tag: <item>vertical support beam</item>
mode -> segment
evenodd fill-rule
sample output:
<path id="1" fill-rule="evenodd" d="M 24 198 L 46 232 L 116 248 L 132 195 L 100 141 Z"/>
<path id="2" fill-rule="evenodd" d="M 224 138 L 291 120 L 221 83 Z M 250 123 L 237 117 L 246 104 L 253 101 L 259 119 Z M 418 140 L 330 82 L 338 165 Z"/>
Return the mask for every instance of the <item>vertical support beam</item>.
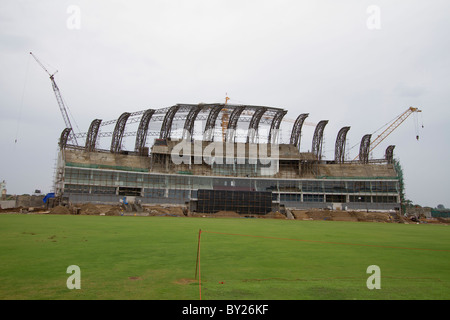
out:
<path id="1" fill-rule="evenodd" d="M 162 124 L 161 127 L 160 135 L 160 139 L 165 139 L 170 138 L 170 134 L 172 125 L 173 119 L 178 110 L 180 109 L 181 105 L 176 105 L 171 107 L 168 111 L 165 116 Z"/>
<path id="2" fill-rule="evenodd" d="M 86 139 L 85 146 L 85 151 L 87 152 L 91 152 L 95 150 L 96 143 L 100 125 L 102 121 L 103 120 L 98 119 L 94 119 L 91 123 Z"/>
<path id="3" fill-rule="evenodd" d="M 325 127 L 328 122 L 328 120 L 321 120 L 317 125 L 314 134 L 312 144 L 312 151 L 315 155 L 318 160 L 320 160 L 322 155 L 322 154 L 323 132 Z"/>
<path id="4" fill-rule="evenodd" d="M 199 113 L 203 108 L 203 105 L 199 104 L 199 105 L 192 107 L 188 114 L 186 118 L 182 135 L 182 139 L 191 138 L 192 138 L 193 128 L 194 128 L 195 120 L 197 117 Z"/>
<path id="5" fill-rule="evenodd" d="M 290 144 L 292 144 L 296 146 L 300 151 L 301 133 L 301 132 L 304 121 L 309 115 L 308 113 L 303 113 L 298 116 L 296 120 L 292 129 L 290 140 Z"/>
<path id="6" fill-rule="evenodd" d="M 263 115 L 267 110 L 267 108 L 265 107 L 258 107 L 254 113 L 251 119 L 248 130 L 247 139 L 247 143 L 255 143 L 256 137 L 256 132 L 258 129 L 260 120 Z"/>
<path id="7" fill-rule="evenodd" d="M 235 131 L 237 127 L 237 123 L 240 116 L 246 107 L 244 106 L 237 106 L 233 111 L 230 116 L 227 128 L 226 137 L 226 142 L 232 142 L 234 141 Z"/>
<path id="8" fill-rule="evenodd" d="M 395 147 L 395 145 L 391 145 L 389 146 L 388 146 L 385 152 L 385 159 L 386 159 L 388 164 L 392 164 L 393 162 L 393 151 Z"/>
<path id="9" fill-rule="evenodd" d="M 113 133 L 110 151 L 112 153 L 119 153 L 121 148 L 121 144 L 125 128 L 126 123 L 130 114 L 131 113 L 125 112 L 119 118 L 116 123 L 116 125 Z"/>
<path id="10" fill-rule="evenodd" d="M 62 132 L 60 136 L 59 142 L 60 150 L 64 150 L 65 149 L 67 144 L 68 138 L 72 130 L 71 128 L 65 128 Z"/>
<path id="11" fill-rule="evenodd" d="M 371 134 L 367 134 L 362 137 L 360 145 L 359 158 L 360 162 L 364 164 L 367 164 L 369 159 L 369 152 L 370 144 Z"/>
<path id="12" fill-rule="evenodd" d="M 144 155 L 143 149 L 144 149 L 146 141 L 148 130 L 149 124 L 152 117 L 155 112 L 155 110 L 151 109 L 147 109 L 149 110 L 146 110 L 141 118 L 136 137 L 135 146 L 135 152 L 136 152 L 140 155 Z"/>
<path id="13" fill-rule="evenodd" d="M 347 132 L 349 131 L 350 127 L 348 126 L 340 129 L 337 136 L 335 146 L 335 162 L 338 163 L 344 163 L 345 157 L 345 145 Z"/>
<path id="14" fill-rule="evenodd" d="M 286 110 L 279 110 L 274 117 L 271 124 L 270 130 L 268 136 L 268 141 L 266 141 L 270 144 L 277 143 L 278 141 L 278 131 L 281 123 L 283 119 L 287 112 Z"/>
<path id="15" fill-rule="evenodd" d="M 225 106 L 226 105 L 219 105 L 217 106 L 213 106 L 208 116 L 203 135 L 203 140 L 206 141 L 213 141 L 214 139 L 214 133 L 215 123 L 218 116 Z"/>

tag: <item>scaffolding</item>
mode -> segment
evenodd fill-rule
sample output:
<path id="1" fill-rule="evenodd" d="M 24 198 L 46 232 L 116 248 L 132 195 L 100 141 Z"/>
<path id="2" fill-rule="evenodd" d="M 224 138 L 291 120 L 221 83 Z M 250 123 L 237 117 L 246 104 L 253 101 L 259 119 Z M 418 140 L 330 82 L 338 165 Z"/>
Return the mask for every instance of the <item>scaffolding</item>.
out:
<path id="1" fill-rule="evenodd" d="M 294 208 L 333 208 L 336 203 L 348 209 L 372 209 L 389 210 L 396 209 L 400 202 L 399 180 L 393 164 L 393 145 L 387 148 L 384 160 L 368 160 L 367 148 L 369 140 L 366 136 L 360 146 L 363 161 L 344 161 L 347 127 L 342 128 L 336 139 L 335 160 L 322 160 L 323 131 L 329 120 L 323 120 L 316 126 L 313 139 L 312 152 L 300 152 L 300 146 L 303 124 L 309 114 L 305 113 L 299 116 L 291 128 L 289 143 L 278 142 L 278 131 L 286 111 L 282 109 L 262 106 L 210 104 L 178 104 L 168 108 L 123 113 L 116 121 L 105 121 L 96 118 L 91 124 L 84 147 L 67 144 L 70 129 L 65 129 L 60 138 L 60 155 L 58 163 L 58 189 L 74 202 L 116 203 L 125 196 L 138 197 L 142 204 L 178 204 L 195 203 L 196 209 L 203 213 L 212 213 L 218 210 L 229 210 L 249 214 L 264 214 L 278 205 Z M 124 147 L 124 138 L 136 135 L 136 140 L 129 152 Z M 100 137 L 112 137 L 111 142 L 107 148 L 101 149 L 98 142 Z M 107 125 L 114 125 L 114 131 L 109 133 L 100 131 Z M 136 132 L 127 127 L 134 123 L 139 124 Z M 266 138 L 261 130 L 263 126 L 270 129 Z M 195 122 L 204 121 L 201 127 L 196 129 Z M 226 124 L 227 135 L 222 139 L 223 128 Z M 152 143 L 147 140 L 151 135 L 154 139 Z"/>
<path id="2" fill-rule="evenodd" d="M 361 166 L 360 174 L 366 172 L 366 176 L 337 176 L 303 177 L 299 178 L 297 174 L 293 174 L 289 177 L 275 179 L 271 176 L 247 176 L 228 172 L 222 168 L 207 174 L 180 166 L 168 173 L 163 171 L 145 169 L 147 168 L 74 163 L 66 162 L 64 169 L 64 194 L 70 196 L 72 202 L 84 202 L 115 203 L 125 196 L 131 196 L 138 197 L 143 204 L 161 203 L 172 204 L 184 204 L 194 200 L 201 212 L 223 210 L 232 210 L 227 206 L 219 206 L 231 197 L 228 191 L 237 193 L 230 198 L 235 200 L 234 209 L 244 212 L 239 206 L 254 207 L 246 210 L 250 213 L 260 212 L 269 205 L 257 203 L 259 198 L 246 201 L 236 195 L 243 192 L 256 193 L 264 193 L 265 199 L 270 198 L 272 204 L 283 204 L 287 207 L 296 208 L 329 208 L 334 203 L 340 203 L 351 209 L 385 209 L 394 208 L 399 202 L 399 182 L 396 176 L 367 176 L 371 171 L 375 174 L 382 174 L 374 169 L 370 170 Z M 207 204 L 206 196 L 214 196 L 210 200 L 218 198 L 217 202 Z M 345 173 L 343 170 L 333 174 Z M 213 190 L 228 192 L 217 193 Z M 352 170 L 358 165 L 351 165 Z M 199 190 L 212 190 L 211 192 Z M 328 169 L 327 165 L 321 165 Z"/>

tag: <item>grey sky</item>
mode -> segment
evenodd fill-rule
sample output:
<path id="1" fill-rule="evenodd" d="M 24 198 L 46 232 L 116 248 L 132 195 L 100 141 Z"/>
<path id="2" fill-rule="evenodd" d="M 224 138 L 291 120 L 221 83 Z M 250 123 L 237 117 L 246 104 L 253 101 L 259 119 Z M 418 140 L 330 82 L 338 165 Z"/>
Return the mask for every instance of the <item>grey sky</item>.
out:
<path id="1" fill-rule="evenodd" d="M 117 118 L 122 112 L 167 107 L 177 103 L 224 102 L 226 92 L 233 103 L 274 106 L 288 110 L 287 118 L 295 118 L 301 113 L 310 113 L 308 121 L 330 120 L 324 132 L 324 156 L 333 160 L 335 138 L 340 128 L 349 125 L 348 146 L 359 145 L 349 151 L 349 158 L 356 157 L 362 136 L 375 131 L 411 106 L 422 108 L 423 113 L 418 117 L 420 139 L 416 140 L 415 117 L 411 116 L 373 151 L 373 158 L 381 158 L 388 144 L 395 144 L 394 157 L 399 159 L 404 169 L 407 197 L 416 203 L 435 207 L 439 202 L 450 208 L 448 193 L 450 188 L 448 159 L 450 78 L 450 2 L 444 0 L 350 1 L 274 1 L 214 1 L 172 1 L 33 1 L 1 0 L 0 5 L 0 153 L 0 180 L 6 180 L 8 193 L 32 193 L 35 189 L 50 192 L 57 149 L 57 141 L 64 124 L 48 77 L 29 54 L 30 50 L 53 72 L 58 69 L 55 79 L 80 131 L 85 133 L 94 118 L 108 120 Z M 369 29 L 366 22 L 374 16 L 368 6 L 379 8 L 380 29 Z M 304 127 L 302 151 L 309 150 L 314 127 Z M 67 10 L 72 4 L 80 10 L 80 28 L 70 29 L 74 12 Z M 289 130 L 287 122 L 281 129 Z"/>

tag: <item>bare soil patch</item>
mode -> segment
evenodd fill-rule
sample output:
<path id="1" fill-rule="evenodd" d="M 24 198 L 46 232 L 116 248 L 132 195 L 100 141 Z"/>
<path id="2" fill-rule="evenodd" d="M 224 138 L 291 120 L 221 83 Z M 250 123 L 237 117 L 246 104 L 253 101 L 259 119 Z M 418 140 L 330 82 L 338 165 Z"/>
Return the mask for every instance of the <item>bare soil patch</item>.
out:
<path id="1" fill-rule="evenodd" d="M 0 213 L 13 213 L 17 212 L 28 213 L 71 214 L 94 215 L 116 216 L 123 215 L 129 215 L 150 216 L 194 217 L 245 218 L 282 219 L 287 219 L 286 215 L 279 212 L 270 212 L 265 215 L 242 214 L 232 211 L 221 211 L 214 213 L 205 213 L 189 212 L 185 206 L 169 205 L 142 205 L 143 212 L 126 212 L 121 205 L 107 205 L 87 203 L 69 206 L 57 206 L 47 211 L 42 208 L 17 208 L 0 210 Z M 378 222 L 417 223 L 426 223 L 449 224 L 450 218 L 433 218 L 414 220 L 386 212 L 349 211 L 333 210 L 322 210 L 318 209 L 310 210 L 300 210 L 294 209 L 289 211 L 291 212 L 295 220 L 314 220 L 337 221 L 370 222 Z"/>
<path id="2" fill-rule="evenodd" d="M 334 211 L 328 210 L 293 210 L 292 212 L 294 216 L 297 220 L 318 220 L 341 221 L 352 221 L 375 222 L 392 222 L 393 220 L 392 216 L 386 212 L 371 212 L 349 211 L 342 211 L 338 210 Z"/>
<path id="3" fill-rule="evenodd" d="M 71 210 L 65 206 L 60 206 L 60 205 L 55 207 L 51 209 L 50 209 L 49 213 L 52 214 L 71 214 Z"/>
<path id="4" fill-rule="evenodd" d="M 183 285 L 187 285 L 189 284 L 198 282 L 198 280 L 186 278 L 181 278 L 183 279 L 179 279 L 175 281 L 175 284 Z"/>

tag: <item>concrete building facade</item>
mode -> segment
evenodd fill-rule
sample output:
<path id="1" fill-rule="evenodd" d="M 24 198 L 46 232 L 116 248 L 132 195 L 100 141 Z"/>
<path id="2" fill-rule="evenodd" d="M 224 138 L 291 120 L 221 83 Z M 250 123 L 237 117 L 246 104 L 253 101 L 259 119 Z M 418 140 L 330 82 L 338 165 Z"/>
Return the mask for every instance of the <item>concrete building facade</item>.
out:
<path id="1" fill-rule="evenodd" d="M 289 143 L 277 143 L 274 137 L 286 111 L 275 108 L 248 106 L 215 105 L 180 105 L 152 112 L 155 121 L 160 121 L 161 125 L 151 146 L 142 142 L 143 138 L 152 135 L 147 131 L 136 133 L 136 146 L 133 152 L 121 150 L 120 143 L 112 141 L 110 150 L 96 148 L 92 132 L 88 132 L 85 147 L 71 145 L 66 141 L 61 141 L 55 186 L 57 193 L 67 196 L 73 202 L 117 203 L 125 196 L 135 197 L 143 204 L 177 204 L 188 205 L 193 210 L 214 210 L 236 208 L 243 210 L 242 202 L 247 203 L 246 207 L 254 207 L 258 214 L 277 209 L 281 206 L 299 209 L 322 208 L 345 210 L 380 210 L 384 211 L 399 210 L 401 201 L 399 179 L 392 157 L 392 150 L 386 153 L 386 159 L 370 160 L 364 156 L 367 141 L 361 142 L 360 161 L 345 161 L 342 156 L 345 140 L 340 132 L 336 140 L 336 156 L 334 160 L 324 160 L 321 156 L 321 132 L 326 122 L 317 125 L 311 152 L 300 152 L 301 124 L 294 123 Z M 238 131 L 237 120 L 246 116 L 248 120 L 243 122 L 246 130 L 244 139 L 239 142 L 230 130 Z M 201 128 L 201 139 L 196 139 L 192 133 L 196 118 L 203 113 L 203 121 Z M 182 136 L 171 137 L 171 127 L 174 120 L 184 123 Z M 262 139 L 259 130 L 263 123 L 270 130 L 267 139 Z M 124 133 L 114 130 L 113 136 L 121 138 Z M 211 204 L 213 209 L 204 209 L 207 203 Z M 141 113 L 140 128 L 144 117 L 145 113 Z"/>

